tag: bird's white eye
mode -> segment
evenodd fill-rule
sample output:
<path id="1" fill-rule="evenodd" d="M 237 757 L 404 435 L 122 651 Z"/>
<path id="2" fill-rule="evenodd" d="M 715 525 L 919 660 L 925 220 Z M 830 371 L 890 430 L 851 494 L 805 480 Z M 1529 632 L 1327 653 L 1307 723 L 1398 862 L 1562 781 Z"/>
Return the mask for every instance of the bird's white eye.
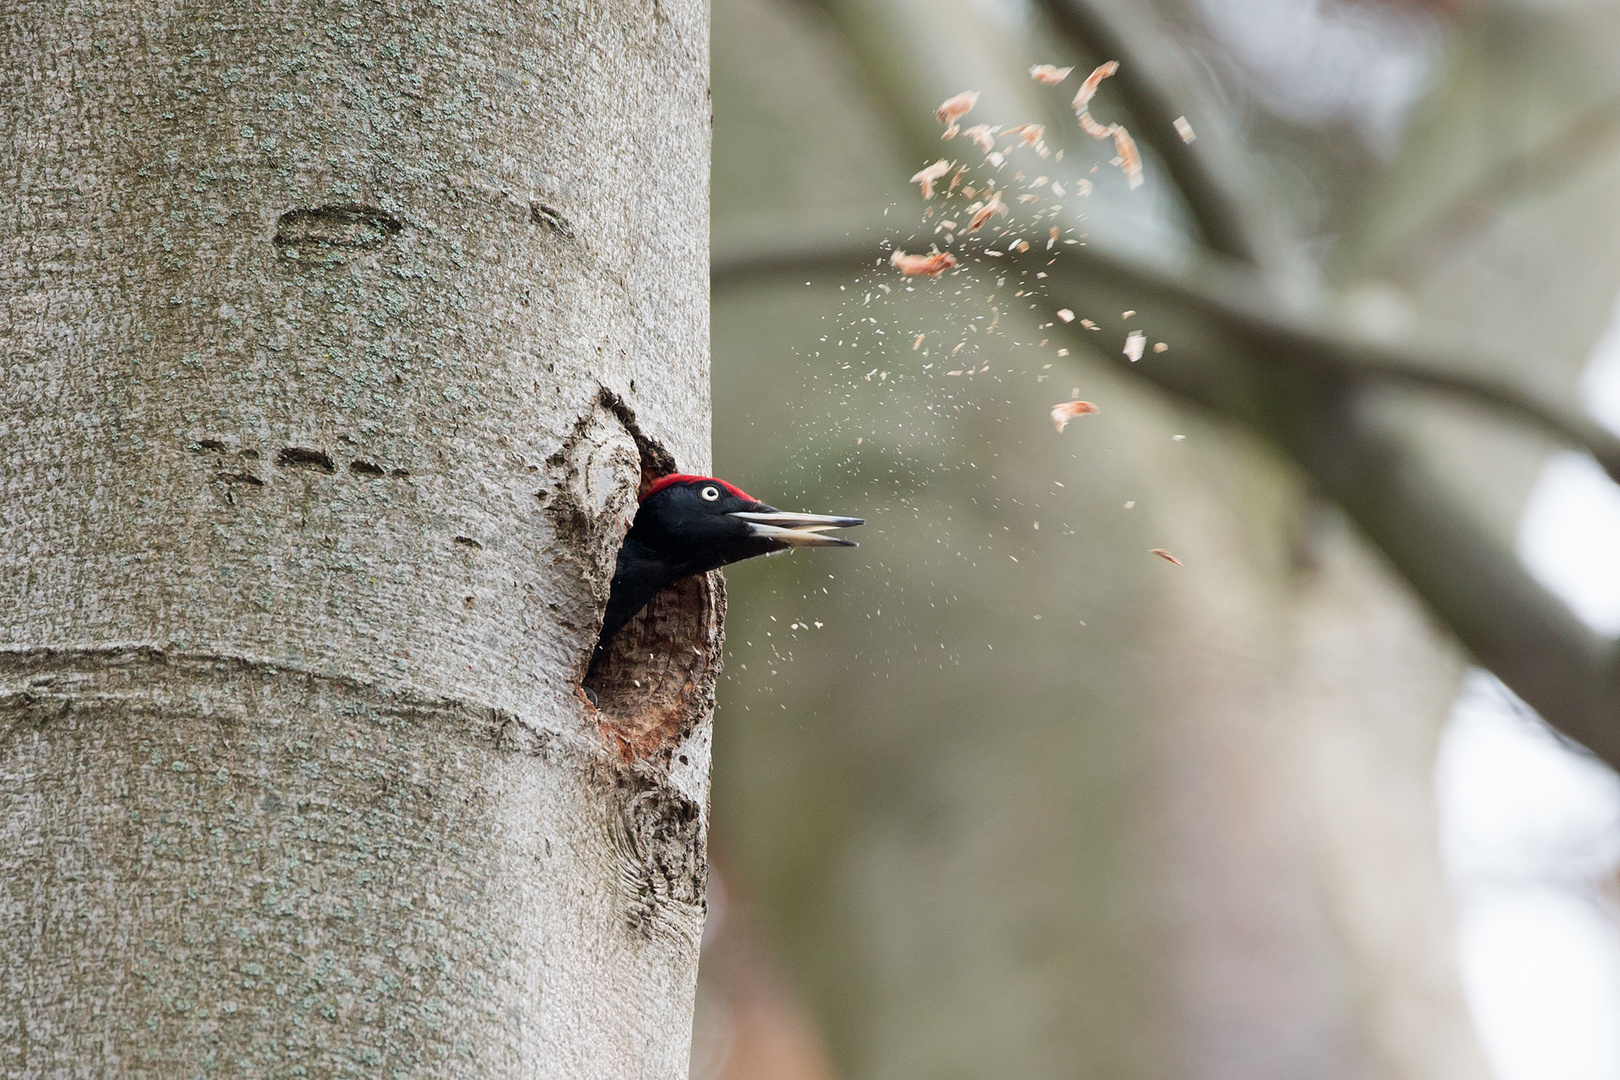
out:
<path id="1" fill-rule="evenodd" d="M 719 498 L 719 490 L 715 487 L 711 485 L 703 487 L 700 493 L 702 498 L 707 501 L 717 501 Z"/>

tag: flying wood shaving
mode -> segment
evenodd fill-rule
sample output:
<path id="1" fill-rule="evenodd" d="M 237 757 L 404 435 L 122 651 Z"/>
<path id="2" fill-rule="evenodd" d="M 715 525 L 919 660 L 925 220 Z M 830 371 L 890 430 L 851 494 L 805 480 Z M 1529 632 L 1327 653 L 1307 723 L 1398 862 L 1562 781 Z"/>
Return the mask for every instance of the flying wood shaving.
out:
<path id="1" fill-rule="evenodd" d="M 1134 141 L 1125 128 L 1120 124 L 1102 125 L 1092 118 L 1089 112 L 1089 104 L 1101 81 L 1117 72 L 1119 65 L 1117 61 L 1108 61 L 1095 69 L 1082 85 L 1072 103 L 1082 130 L 1096 139 L 1113 139 L 1117 156 L 1115 162 L 1125 172 L 1129 188 L 1134 189 L 1143 183 L 1142 162 Z"/>
<path id="2" fill-rule="evenodd" d="M 1113 126 L 1099 124 L 1091 116 L 1089 112 L 1083 110 L 1077 114 L 1080 126 L 1085 133 L 1096 139 L 1106 139 L 1113 136 Z"/>
<path id="3" fill-rule="evenodd" d="M 1190 123 L 1185 116 L 1178 116 L 1173 122 L 1173 126 L 1179 136 L 1184 143 L 1190 143 L 1196 139 L 1196 135 Z"/>
<path id="4" fill-rule="evenodd" d="M 1098 413 L 1100 409 L 1094 404 L 1087 401 L 1073 401 L 1059 404 L 1053 407 L 1050 415 L 1056 429 L 1059 433 L 1064 431 L 1068 423 L 1082 415 Z"/>
<path id="5" fill-rule="evenodd" d="M 1139 361 L 1143 354 L 1146 340 L 1145 335 L 1137 331 L 1132 331 L 1128 336 L 1123 351 L 1124 355 L 1133 363 Z"/>
<path id="6" fill-rule="evenodd" d="M 1154 343 L 1153 350 L 1156 353 L 1163 353 L 1167 351 L 1169 347 L 1167 343 L 1163 342 Z"/>
<path id="7" fill-rule="evenodd" d="M 1019 137 L 1025 146 L 1036 146 L 1044 136 L 1044 125 L 1038 124 L 1025 124 L 1017 127 L 1008 129 L 1004 134 L 1009 137 Z"/>
<path id="8" fill-rule="evenodd" d="M 1120 63 L 1111 60 L 1099 66 L 1085 79 L 1072 102 L 1072 107 L 1078 116 L 1081 128 L 1093 137 L 1100 139 L 1109 137 L 1111 133 L 1108 128 L 1096 123 L 1089 115 L 1089 104 L 1102 80 L 1116 74 Z"/>
<path id="9" fill-rule="evenodd" d="M 1065 308 L 1057 311 L 1057 317 L 1065 323 L 1074 321 L 1075 316 L 1072 310 Z"/>
<path id="10" fill-rule="evenodd" d="M 932 252 L 926 255 L 910 255 L 897 248 L 891 256 L 891 265 L 907 276 L 936 276 L 957 265 L 957 259 L 950 253 Z"/>
<path id="11" fill-rule="evenodd" d="M 994 150 L 995 144 L 994 136 L 996 129 L 986 124 L 979 124 L 964 130 L 962 134 L 976 145 L 982 152 L 987 154 Z"/>
<path id="12" fill-rule="evenodd" d="M 958 130 L 957 122 L 975 106 L 979 96 L 979 91 L 965 91 L 948 99 L 939 106 L 936 112 L 937 119 L 948 126 L 943 138 L 954 138 Z"/>
<path id="13" fill-rule="evenodd" d="M 1092 330 L 1099 330 L 1099 325 L 1088 319 L 1081 319 L 1081 325 L 1087 329 Z"/>
<path id="14" fill-rule="evenodd" d="M 1005 216 L 1008 212 L 1008 207 L 1002 202 L 999 191 L 992 195 L 989 200 L 977 209 L 966 230 L 968 232 L 976 232 L 993 217 L 998 215 Z"/>
<path id="15" fill-rule="evenodd" d="M 1117 123 L 1111 126 L 1119 165 L 1125 173 L 1129 188 L 1133 189 L 1141 185 L 1144 181 L 1142 162 L 1134 141 L 1125 128 Z"/>
<path id="16" fill-rule="evenodd" d="M 934 182 L 944 176 L 952 167 L 952 163 L 943 158 L 915 174 L 909 182 L 920 183 L 922 194 L 925 199 L 932 199 L 934 192 Z"/>
<path id="17" fill-rule="evenodd" d="M 1025 204 L 1039 201 L 1040 196 L 1033 194 L 1025 193 L 1018 196 L 1018 203 Z"/>
<path id="18" fill-rule="evenodd" d="M 1065 80 L 1072 71 L 1072 67 L 1059 68 L 1049 64 L 1032 66 L 1029 71 L 1032 78 L 1046 85 L 1056 85 Z"/>
<path id="19" fill-rule="evenodd" d="M 1060 234 L 1058 226 L 1051 226 L 1049 232 L 1049 238 L 1046 246 L 1047 250 L 1051 250 L 1059 237 Z"/>
<path id="20" fill-rule="evenodd" d="M 1149 553 L 1178 566 L 1184 565 L 1179 560 L 1164 549 L 1160 548 L 1150 549 Z"/>

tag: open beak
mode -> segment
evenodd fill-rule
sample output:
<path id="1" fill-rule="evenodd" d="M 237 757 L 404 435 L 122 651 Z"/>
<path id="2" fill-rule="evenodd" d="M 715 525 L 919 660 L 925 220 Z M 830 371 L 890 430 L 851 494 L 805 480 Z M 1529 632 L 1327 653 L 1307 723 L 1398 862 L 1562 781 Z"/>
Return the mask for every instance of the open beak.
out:
<path id="1" fill-rule="evenodd" d="M 771 511 L 767 512 L 738 512 L 728 515 L 749 523 L 751 535 L 767 538 L 791 547 L 846 546 L 858 546 L 854 541 L 823 535 L 826 530 L 846 528 L 864 524 L 864 519 L 848 517 Z"/>

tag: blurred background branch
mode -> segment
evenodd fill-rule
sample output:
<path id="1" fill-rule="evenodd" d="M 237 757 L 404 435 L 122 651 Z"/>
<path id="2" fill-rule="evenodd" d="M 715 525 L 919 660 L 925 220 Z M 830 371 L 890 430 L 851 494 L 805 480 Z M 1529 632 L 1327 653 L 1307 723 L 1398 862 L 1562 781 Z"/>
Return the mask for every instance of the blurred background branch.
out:
<path id="1" fill-rule="evenodd" d="M 1197 221 L 1202 239 L 1211 252 L 1252 264 L 1262 263 L 1260 247 L 1254 236 L 1259 230 L 1247 224 L 1257 215 L 1249 200 L 1254 185 L 1221 180 L 1240 167 L 1229 154 L 1218 163 L 1210 160 L 1212 141 L 1187 141 L 1175 135 L 1175 120 L 1184 115 L 1192 98 L 1150 42 L 1151 34 L 1140 28 L 1128 35 L 1118 23 L 1131 19 L 1130 7 L 1110 11 L 1084 0 L 1041 0 L 1041 9 L 1077 56 L 1092 58 L 1093 63 L 1116 59 L 1121 65 L 1113 83 L 1129 113 L 1140 120 L 1143 136 L 1157 153 Z"/>
<path id="2" fill-rule="evenodd" d="M 1620 439 L 1544 388 L 1512 357 L 1482 361 L 1479 350 L 1431 341 L 1401 345 L 1372 340 L 1330 317 L 1331 295 L 1305 305 L 1267 285 L 1265 274 L 1229 270 L 1191 253 L 1167 270 L 1110 247 L 1106 236 L 1063 256 L 1054 270 L 1048 307 L 1100 311 L 1134 308 L 1176 330 L 1176 354 L 1126 368 L 1164 390 L 1249 426 L 1282 448 L 1364 529 L 1465 647 L 1553 723 L 1615 765 L 1620 765 L 1620 678 L 1615 647 L 1589 631 L 1530 575 L 1508 547 L 1489 535 L 1445 473 L 1426 467 L 1421 447 L 1401 437 L 1401 411 L 1382 408 L 1379 395 L 1394 390 L 1442 392 L 1475 403 L 1593 455 L 1611 477 L 1620 478 Z M 1251 264 L 1261 262 L 1241 208 L 1246 185 L 1223 178 L 1203 151 L 1217 135 L 1187 143 L 1174 136 L 1173 120 L 1183 113 L 1165 61 L 1146 62 L 1154 51 L 1132 48 L 1103 5 L 1080 0 L 1042 0 L 1041 8 L 1075 50 L 1062 61 L 1121 60 L 1112 85 L 1188 207 L 1209 252 Z M 883 247 L 844 221 L 842 230 L 825 222 L 714 252 L 711 275 L 717 288 L 769 273 L 795 274 L 814 268 L 864 269 L 881 259 Z M 827 5 L 856 40 L 872 33 L 877 6 L 890 12 L 892 38 L 858 52 L 886 56 L 886 78 L 907 61 L 919 67 L 899 77 L 909 85 L 951 86 L 953 67 L 900 42 L 924 38 L 932 13 L 907 4 L 842 5 L 834 0 Z M 930 111 L 911 110 L 894 118 L 920 146 L 939 133 Z M 1520 170 L 1500 165 L 1484 181 L 1503 174 Z M 1038 244 L 1025 259 L 1046 258 Z"/>
<path id="3" fill-rule="evenodd" d="M 1620 782 L 1588 756 L 1561 748 L 1519 700 L 1478 671 L 1459 687 L 1468 654 L 1604 760 L 1619 759 L 1614 653 L 1620 618 L 1620 533 L 1620 321 L 1620 141 L 1613 138 L 1620 10 L 1605 2 L 1424 4 L 1383 0 L 715 0 L 715 147 L 712 261 L 716 468 L 753 490 L 869 516 L 862 550 L 836 568 L 782 559 L 736 571 L 715 750 L 714 845 L 757 949 L 743 978 L 721 921 L 707 973 L 712 1055 L 700 1076 L 1287 1078 L 1309 1076 L 1561 1080 L 1598 1074 L 1620 1004 L 1620 934 L 1595 890 L 1620 861 Z M 1042 196 L 980 235 L 960 235 L 963 192 L 926 202 L 905 177 L 941 157 L 969 166 L 963 184 Z M 1093 101 L 1098 120 L 1126 124 L 1144 151 L 1147 183 L 1132 191 L 1068 108 L 1078 78 L 1108 58 L 1123 62 Z M 1043 123 L 1052 157 L 1012 148 L 1000 167 L 933 121 L 938 103 L 968 88 L 982 93 L 965 125 Z M 1441 731 L 1520 740 L 1474 773 L 1441 757 Z M 910 282 L 888 266 L 889 252 L 935 244 L 962 260 L 948 277 Z M 738 1072 L 766 1044 L 803 1048 L 798 1066 Z M 1070 396 L 1102 406 L 1058 435 L 1045 414 Z M 1121 351 L 1128 329 L 1168 346 L 1133 363 Z M 1078 69 L 1058 88 L 1026 77 L 1041 62 Z M 765 970 L 797 993 L 748 994 Z M 779 1038 L 809 1016 L 822 1039 Z"/>

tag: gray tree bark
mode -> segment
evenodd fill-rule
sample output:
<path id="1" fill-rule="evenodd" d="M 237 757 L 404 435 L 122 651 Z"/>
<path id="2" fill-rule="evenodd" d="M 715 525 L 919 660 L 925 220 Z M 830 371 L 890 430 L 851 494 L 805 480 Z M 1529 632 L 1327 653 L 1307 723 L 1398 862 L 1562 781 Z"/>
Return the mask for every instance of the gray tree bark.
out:
<path id="1" fill-rule="evenodd" d="M 694 582 L 626 631 L 595 711 L 578 694 L 618 545 L 643 476 L 708 466 L 707 258 L 708 26 L 703 0 L 332 2 L 263 5 L 92 0 L 9 5 L 0 28 L 0 745 L 0 1076 L 259 1076 L 671 1077 L 685 1074 L 703 897 L 709 722 L 722 602 L 717 580 Z"/>

